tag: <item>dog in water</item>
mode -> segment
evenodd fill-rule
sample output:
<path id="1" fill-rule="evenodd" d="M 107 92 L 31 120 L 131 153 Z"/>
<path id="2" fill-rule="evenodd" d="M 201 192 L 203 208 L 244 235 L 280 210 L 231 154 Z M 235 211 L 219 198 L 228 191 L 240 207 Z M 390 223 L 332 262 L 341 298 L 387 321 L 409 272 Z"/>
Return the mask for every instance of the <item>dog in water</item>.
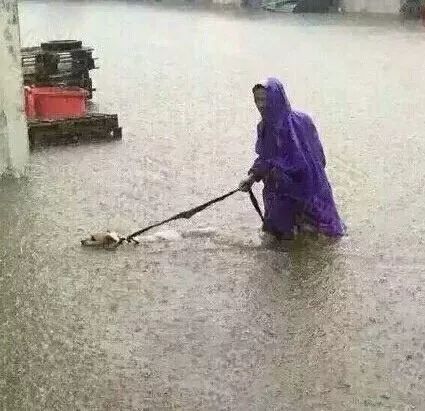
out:
<path id="1" fill-rule="evenodd" d="M 109 231 L 97 233 L 94 234 L 85 239 L 81 240 L 81 245 L 89 247 L 103 248 L 108 250 L 112 250 L 124 243 L 135 243 L 133 244 L 147 243 L 159 241 L 177 241 L 186 238 L 196 238 L 211 237 L 217 234 L 216 230 L 210 227 L 204 227 L 206 228 L 201 228 L 190 230 L 180 233 L 174 230 L 170 230 L 158 232 L 150 236 L 145 236 L 141 238 L 134 238 L 128 239 L 120 235 L 116 232 Z"/>
<path id="2" fill-rule="evenodd" d="M 81 240 L 81 244 L 84 246 L 95 247 L 99 247 L 107 249 L 114 249 L 124 242 L 133 242 L 136 244 L 140 243 L 134 238 L 129 240 L 125 237 L 121 236 L 115 232 L 107 231 L 100 233 L 96 233 L 85 239 Z"/>

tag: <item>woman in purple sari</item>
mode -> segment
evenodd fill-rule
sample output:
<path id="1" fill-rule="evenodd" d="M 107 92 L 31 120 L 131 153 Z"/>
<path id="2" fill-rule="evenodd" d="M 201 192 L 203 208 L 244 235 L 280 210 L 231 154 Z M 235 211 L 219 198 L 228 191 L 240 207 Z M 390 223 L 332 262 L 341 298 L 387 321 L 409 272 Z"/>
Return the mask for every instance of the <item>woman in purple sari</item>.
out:
<path id="1" fill-rule="evenodd" d="M 292 240 L 296 232 L 313 231 L 331 237 L 339 237 L 345 235 L 345 225 L 339 217 L 325 170 L 326 162 L 322 146 L 314 123 L 308 115 L 292 110 L 281 82 L 271 77 L 264 85 L 257 84 L 253 90 L 255 102 L 262 118 L 257 127 L 256 159 L 249 172 L 249 177 L 240 183 L 240 190 L 248 191 L 255 182 L 264 181 L 263 197 L 265 213 L 263 231 L 283 240 Z"/>

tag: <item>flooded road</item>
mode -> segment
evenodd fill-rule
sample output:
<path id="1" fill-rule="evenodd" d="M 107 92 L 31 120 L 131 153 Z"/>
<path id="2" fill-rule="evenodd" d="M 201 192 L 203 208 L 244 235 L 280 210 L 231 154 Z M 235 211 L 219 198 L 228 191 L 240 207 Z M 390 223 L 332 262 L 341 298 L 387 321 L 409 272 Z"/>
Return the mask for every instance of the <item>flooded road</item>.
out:
<path id="1" fill-rule="evenodd" d="M 326 16 L 301 16 L 207 10 L 128 2 L 28 2 L 20 3 L 22 41 L 25 47 L 56 38 L 77 38 L 94 47 L 100 68 L 94 75 L 96 110 L 118 114 L 125 138 L 119 143 L 55 148 L 32 153 L 30 178 L 20 182 L 4 180 L 0 183 L 0 290 L 0 405 L 2 410 L 315 410 L 424 409 L 425 300 L 424 253 L 425 213 L 423 208 L 425 99 L 424 28 L 414 25 L 404 26 L 395 20 Z M 242 192 L 187 221 L 165 227 L 182 232 L 195 228 L 214 227 L 215 236 L 169 241 L 153 241 L 138 248 L 124 247 L 113 253 L 80 248 L 79 240 L 90 232 L 109 228 L 125 234 L 233 189 L 244 176 L 252 160 L 257 116 L 251 97 L 251 86 L 271 74 L 285 81 L 293 106 L 309 112 L 318 124 L 328 158 L 328 171 L 342 216 L 349 226 L 349 236 L 337 244 L 305 243 L 287 254 L 258 247 L 258 216 Z"/>

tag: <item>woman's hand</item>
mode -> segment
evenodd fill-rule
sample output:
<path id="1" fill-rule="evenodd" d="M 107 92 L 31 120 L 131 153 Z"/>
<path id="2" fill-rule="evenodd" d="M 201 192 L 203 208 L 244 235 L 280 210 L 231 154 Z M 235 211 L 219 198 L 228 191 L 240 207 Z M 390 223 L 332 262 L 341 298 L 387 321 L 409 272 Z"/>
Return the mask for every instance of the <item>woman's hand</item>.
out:
<path id="1" fill-rule="evenodd" d="M 253 175 L 251 175 L 246 179 L 242 180 L 239 185 L 239 190 L 244 192 L 248 192 L 251 188 L 255 181 L 255 179 Z"/>

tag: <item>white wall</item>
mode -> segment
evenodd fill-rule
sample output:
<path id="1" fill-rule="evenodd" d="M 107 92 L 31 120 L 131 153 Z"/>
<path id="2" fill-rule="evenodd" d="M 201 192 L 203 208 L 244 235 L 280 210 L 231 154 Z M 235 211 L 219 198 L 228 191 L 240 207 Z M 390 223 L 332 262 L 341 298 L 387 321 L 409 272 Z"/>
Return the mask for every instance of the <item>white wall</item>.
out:
<path id="1" fill-rule="evenodd" d="M 21 61 L 18 13 L 18 9 L 16 0 L 1 0 L 0 3 L 0 175 L 7 171 L 19 175 L 24 173 L 26 165 L 28 161 L 28 140 L 26 120 L 24 112 L 23 95 L 23 83 Z"/>
<path id="2" fill-rule="evenodd" d="M 400 0 L 343 0 L 343 7 L 346 12 L 375 13 L 379 13 L 398 14 L 400 7 Z"/>

